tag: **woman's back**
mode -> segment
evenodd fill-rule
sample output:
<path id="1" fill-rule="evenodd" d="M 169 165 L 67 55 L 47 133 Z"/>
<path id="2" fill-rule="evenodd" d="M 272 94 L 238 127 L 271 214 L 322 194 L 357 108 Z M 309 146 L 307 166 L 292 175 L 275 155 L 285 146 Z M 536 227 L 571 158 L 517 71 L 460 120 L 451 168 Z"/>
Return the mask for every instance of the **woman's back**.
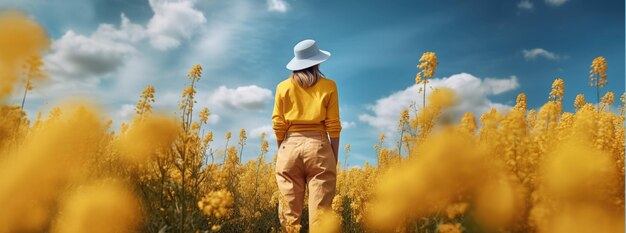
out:
<path id="1" fill-rule="evenodd" d="M 277 133 L 277 138 L 281 139 L 286 131 L 327 131 L 331 137 L 338 137 L 341 126 L 339 118 L 337 91 L 336 85 L 334 81 L 323 77 L 318 79 L 315 84 L 307 88 L 301 87 L 291 76 L 277 85 L 274 111 L 272 116 L 274 129 Z"/>

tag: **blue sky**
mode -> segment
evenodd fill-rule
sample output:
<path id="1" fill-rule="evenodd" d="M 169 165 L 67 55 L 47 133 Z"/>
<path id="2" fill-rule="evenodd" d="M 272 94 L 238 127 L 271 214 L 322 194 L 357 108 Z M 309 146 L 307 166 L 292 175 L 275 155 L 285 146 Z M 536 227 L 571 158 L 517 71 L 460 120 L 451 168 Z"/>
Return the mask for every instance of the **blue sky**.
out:
<path id="1" fill-rule="evenodd" d="M 433 86 L 447 86 L 457 90 L 462 100 L 451 112 L 455 117 L 467 110 L 479 114 L 493 107 L 504 111 L 513 104 L 517 93 L 527 93 L 529 107 L 537 108 L 546 101 L 552 81 L 559 76 L 566 82 L 565 111 L 573 111 L 573 98 L 579 93 L 585 94 L 589 102 L 595 101 L 595 89 L 587 86 L 589 66 L 596 56 L 605 56 L 608 64 L 608 84 L 603 91 L 624 92 L 625 68 L 624 1 L 541 0 L 412 1 L 254 0 L 3 0 L 0 4 L 1 9 L 15 8 L 24 11 L 45 26 L 53 42 L 52 49 L 44 58 L 51 78 L 36 87 L 27 103 L 27 112 L 33 118 L 39 110 L 45 112 L 65 97 L 88 97 L 106 109 L 110 118 L 117 124 L 130 118 L 140 92 L 147 84 L 156 86 L 156 110 L 170 113 L 176 110 L 177 102 L 185 82 L 185 73 L 197 62 L 205 68 L 204 77 L 199 83 L 198 105 L 209 108 L 214 114 L 208 128 L 216 132 L 216 146 L 224 147 L 223 135 L 229 129 L 235 136 L 241 127 L 251 134 L 244 158 L 248 159 L 257 155 L 260 131 L 271 133 L 271 114 L 275 85 L 290 74 L 283 66 L 292 58 L 292 47 L 300 40 L 311 38 L 317 40 L 321 48 L 332 52 L 333 56 L 321 66 L 324 73 L 338 83 L 341 115 L 343 123 L 342 144 L 351 143 L 352 151 L 348 163 L 353 166 L 376 161 L 373 147 L 379 134 L 385 132 L 394 140 L 394 125 L 400 110 L 413 101 L 422 102 L 413 85 L 417 62 L 423 52 L 435 51 L 440 63 Z M 19 100 L 17 92 L 13 101 Z"/>

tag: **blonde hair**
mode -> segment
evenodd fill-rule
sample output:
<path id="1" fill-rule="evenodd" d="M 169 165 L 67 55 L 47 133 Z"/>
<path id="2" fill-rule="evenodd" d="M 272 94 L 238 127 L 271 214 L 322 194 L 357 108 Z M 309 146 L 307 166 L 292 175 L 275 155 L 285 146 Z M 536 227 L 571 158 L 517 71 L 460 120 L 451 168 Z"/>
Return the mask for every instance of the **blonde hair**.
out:
<path id="1" fill-rule="evenodd" d="M 323 74 L 319 69 L 319 65 L 316 65 L 305 69 L 293 71 L 292 75 L 291 76 L 299 85 L 300 86 L 304 88 L 307 88 L 314 85 L 322 76 L 323 78 Z"/>

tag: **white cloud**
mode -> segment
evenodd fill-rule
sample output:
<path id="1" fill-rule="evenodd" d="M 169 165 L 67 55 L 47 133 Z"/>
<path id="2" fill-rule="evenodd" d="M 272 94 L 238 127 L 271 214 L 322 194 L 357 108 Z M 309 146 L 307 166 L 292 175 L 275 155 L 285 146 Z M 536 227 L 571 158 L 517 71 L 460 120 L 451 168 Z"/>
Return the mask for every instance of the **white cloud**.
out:
<path id="1" fill-rule="evenodd" d="M 207 123 L 211 125 L 214 125 L 218 123 L 221 119 L 221 117 L 219 115 L 212 113 L 211 114 L 208 119 Z"/>
<path id="2" fill-rule="evenodd" d="M 458 98 L 458 104 L 442 113 L 445 115 L 456 120 L 466 112 L 473 112 L 477 117 L 493 108 L 502 111 L 509 109 L 511 106 L 492 102 L 487 96 L 495 95 L 516 89 L 519 85 L 515 76 L 505 79 L 486 79 L 482 80 L 468 73 L 461 73 L 445 78 L 432 79 L 430 84 L 433 88 L 442 87 L 450 88 L 455 91 Z M 359 120 L 368 124 L 380 131 L 387 133 L 396 132 L 400 112 L 407 107 L 413 102 L 422 103 L 422 94 L 418 92 L 421 86 L 415 85 L 394 93 L 386 97 L 377 100 L 375 104 L 368 106 L 372 113 L 360 114 Z"/>
<path id="3" fill-rule="evenodd" d="M 152 47 L 162 50 L 178 47 L 183 39 L 188 39 L 206 20 L 203 13 L 195 9 L 192 0 L 150 0 L 150 5 L 154 14 L 146 26 L 134 24 L 122 13 L 120 27 L 118 28 L 110 24 L 100 24 L 95 32 L 88 36 L 78 34 L 71 30 L 67 31 L 60 39 L 54 41 L 51 48 L 51 53 L 45 57 L 46 65 L 52 74 L 60 77 L 85 78 L 105 75 L 115 71 L 120 67 L 124 65 L 130 55 L 138 53 L 135 47 L 138 42 L 148 38 Z"/>
<path id="4" fill-rule="evenodd" d="M 533 3 L 531 1 L 527 0 L 523 0 L 521 1 L 517 4 L 517 7 L 520 9 L 528 10 L 532 10 L 534 7 Z"/>
<path id="5" fill-rule="evenodd" d="M 274 11 L 283 13 L 287 11 L 287 3 L 283 0 L 267 0 L 268 10 L 270 11 Z"/>
<path id="6" fill-rule="evenodd" d="M 251 130 L 249 134 L 251 138 L 260 138 L 261 133 L 266 133 L 266 139 L 276 139 L 276 137 L 273 130 L 271 125 L 264 125 L 259 127 L 258 127 Z"/>
<path id="7" fill-rule="evenodd" d="M 518 88 L 519 87 L 519 83 L 517 82 L 517 78 L 516 76 L 512 76 L 508 79 L 502 79 L 486 78 L 483 80 L 483 84 L 485 89 L 485 93 L 489 95 L 495 95 L 510 91 Z"/>
<path id="8" fill-rule="evenodd" d="M 110 24 L 100 24 L 95 32 L 91 37 L 99 38 L 129 42 L 137 42 L 145 38 L 147 35 L 142 25 L 134 24 L 122 13 L 120 17 L 121 18 L 121 22 L 119 30 Z"/>
<path id="9" fill-rule="evenodd" d="M 51 49 L 51 53 L 45 57 L 45 63 L 48 70 L 54 75 L 73 78 L 87 78 L 107 74 L 118 69 L 130 55 L 136 53 L 136 49 L 130 44 L 104 37 L 93 35 L 89 37 L 78 34 L 70 30 L 65 33 L 60 39 L 53 42 Z"/>
<path id="10" fill-rule="evenodd" d="M 195 9 L 193 1 L 189 0 L 180 0 L 176 1 L 168 0 L 149 0 L 150 6 L 154 12 L 154 16 L 150 19 L 146 30 L 150 37 L 150 41 L 151 45 L 158 49 L 163 50 L 179 46 L 182 39 L 188 39 L 206 20 L 203 13 Z"/>
<path id="11" fill-rule="evenodd" d="M 342 129 L 347 129 L 352 128 L 356 126 L 356 122 L 352 121 L 341 121 Z"/>
<path id="12" fill-rule="evenodd" d="M 96 89 L 100 84 L 100 80 L 94 78 L 83 80 L 58 80 L 54 77 L 49 78 L 51 79 L 44 80 L 40 83 L 36 83 L 34 89 L 28 95 L 28 101 L 32 100 L 49 102 L 54 102 L 55 100 L 59 100 L 66 97 L 72 97 L 68 93 L 72 92 L 78 95 L 89 96 L 94 93 L 90 91 Z"/>
<path id="13" fill-rule="evenodd" d="M 122 105 L 116 116 L 119 120 L 127 120 L 131 118 L 136 112 L 135 107 L 135 105 L 129 104 L 126 104 Z"/>
<path id="14" fill-rule="evenodd" d="M 528 50 L 524 49 L 522 52 L 524 57 L 528 60 L 537 59 L 535 58 L 542 57 L 551 60 L 559 60 L 560 58 L 561 57 L 552 52 L 550 52 L 542 48 L 535 48 Z"/>
<path id="15" fill-rule="evenodd" d="M 272 91 L 255 85 L 251 85 L 249 86 L 242 86 L 232 89 L 221 85 L 209 98 L 209 106 L 213 106 L 224 107 L 234 109 L 259 111 L 266 109 L 267 104 L 273 100 Z"/>
<path id="16" fill-rule="evenodd" d="M 545 0 L 545 2 L 549 5 L 556 6 L 560 6 L 567 2 L 569 0 Z"/>

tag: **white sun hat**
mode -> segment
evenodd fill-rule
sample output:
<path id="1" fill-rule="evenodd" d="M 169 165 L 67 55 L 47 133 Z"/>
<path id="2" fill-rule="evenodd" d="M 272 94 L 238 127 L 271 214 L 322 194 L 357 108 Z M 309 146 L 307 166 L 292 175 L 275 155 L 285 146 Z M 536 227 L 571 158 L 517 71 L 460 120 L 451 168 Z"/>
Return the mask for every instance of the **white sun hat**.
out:
<path id="1" fill-rule="evenodd" d="M 315 41 L 310 39 L 308 39 L 300 42 L 294 46 L 294 53 L 295 57 L 286 65 L 286 68 L 293 71 L 305 69 L 321 63 L 327 60 L 331 56 L 330 52 L 319 49 Z"/>

